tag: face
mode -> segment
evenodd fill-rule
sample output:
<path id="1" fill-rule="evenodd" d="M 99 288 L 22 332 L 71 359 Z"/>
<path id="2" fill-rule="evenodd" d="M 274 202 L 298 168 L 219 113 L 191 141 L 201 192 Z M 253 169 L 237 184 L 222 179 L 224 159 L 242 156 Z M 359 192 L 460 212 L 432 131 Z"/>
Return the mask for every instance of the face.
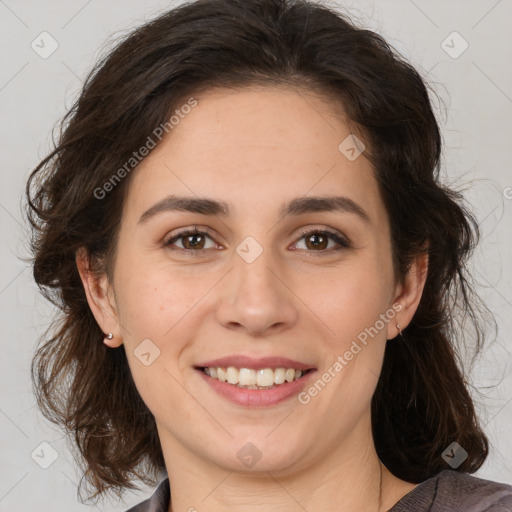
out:
<path id="1" fill-rule="evenodd" d="M 401 289 L 394 283 L 388 218 L 370 164 L 363 154 L 339 148 L 351 131 L 332 102 L 308 92 L 282 88 L 249 88 L 236 91 L 215 89 L 196 97 L 197 105 L 175 125 L 167 138 L 143 160 L 132 176 L 121 223 L 111 291 L 112 315 L 101 321 L 122 340 L 138 392 L 155 417 L 163 448 L 232 470 L 252 471 L 251 458 L 259 459 L 253 470 L 282 472 L 308 467 L 338 448 L 355 455 L 370 437 L 370 401 L 378 380 L 387 338 L 395 337 Z M 276 386 L 269 389 L 249 389 L 218 381 L 226 368 L 229 380 Z M 190 201 L 177 209 L 170 197 L 212 201 L 189 212 Z M 211 377 L 201 367 L 214 367 Z M 311 198 L 332 199 L 325 203 Z"/>

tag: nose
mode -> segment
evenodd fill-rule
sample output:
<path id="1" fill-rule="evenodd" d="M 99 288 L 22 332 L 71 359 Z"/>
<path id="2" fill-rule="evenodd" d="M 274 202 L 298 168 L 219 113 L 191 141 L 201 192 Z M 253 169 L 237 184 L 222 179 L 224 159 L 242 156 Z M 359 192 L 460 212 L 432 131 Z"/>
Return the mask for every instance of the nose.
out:
<path id="1" fill-rule="evenodd" d="M 260 337 L 292 328 L 298 320 L 298 314 L 297 303 L 300 302 L 293 293 L 282 267 L 273 260 L 270 250 L 266 250 L 254 261 L 249 263 L 237 255 L 234 256 L 234 266 L 226 283 L 222 288 L 217 310 L 217 320 L 224 327 L 234 330 L 244 331 L 251 336 Z"/>

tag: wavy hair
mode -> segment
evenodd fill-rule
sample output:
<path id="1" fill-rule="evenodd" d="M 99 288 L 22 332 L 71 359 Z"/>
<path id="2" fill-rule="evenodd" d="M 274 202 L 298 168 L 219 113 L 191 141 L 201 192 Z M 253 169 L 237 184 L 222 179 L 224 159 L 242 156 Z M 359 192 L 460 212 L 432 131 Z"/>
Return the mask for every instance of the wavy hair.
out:
<path id="1" fill-rule="evenodd" d="M 404 334 L 387 343 L 381 375 L 372 400 L 372 429 L 378 456 L 395 476 L 418 484 L 448 467 L 441 453 L 456 440 L 469 454 L 456 471 L 474 473 L 488 456 L 488 441 L 479 424 L 459 350 L 474 345 L 475 358 L 486 338 L 480 314 L 485 307 L 474 292 L 466 264 L 479 238 L 478 225 L 458 192 L 440 183 L 441 136 L 425 82 L 414 68 L 377 33 L 357 26 L 347 15 L 314 2 L 287 0 L 199 0 L 178 6 L 131 32 L 97 63 L 86 80 L 80 96 L 64 118 L 53 150 L 32 172 L 26 186 L 27 215 L 31 225 L 31 249 L 34 278 L 45 297 L 61 310 L 42 338 L 32 361 L 32 382 L 37 402 L 45 417 L 74 437 L 72 442 L 86 482 L 93 487 L 95 497 L 114 490 L 120 497 L 124 489 L 136 489 L 135 478 L 155 486 L 157 473 L 166 470 L 155 421 L 135 387 L 123 347 L 109 349 L 101 342 L 104 336 L 90 311 L 75 261 L 76 251 L 85 247 L 92 270 L 111 276 L 124 200 L 132 172 L 100 199 L 97 192 L 186 98 L 215 86 L 236 88 L 258 84 L 306 88 L 328 98 L 340 101 L 348 118 L 362 134 L 390 221 L 394 267 L 397 280 L 403 279 L 415 255 L 427 250 L 430 264 L 420 305 Z"/>

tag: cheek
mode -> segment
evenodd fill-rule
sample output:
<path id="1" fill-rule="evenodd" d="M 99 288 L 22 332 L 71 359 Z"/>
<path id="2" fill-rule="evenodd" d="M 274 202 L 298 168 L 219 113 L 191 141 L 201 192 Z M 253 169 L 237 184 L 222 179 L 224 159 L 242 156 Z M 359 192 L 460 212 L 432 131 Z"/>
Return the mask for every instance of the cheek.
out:
<path id="1" fill-rule="evenodd" d="M 160 347 L 172 327 L 191 309 L 200 293 L 196 288 L 201 288 L 201 278 L 185 279 L 181 273 L 161 260 L 157 261 L 152 257 L 148 257 L 135 251 L 131 253 L 126 249 L 123 256 L 116 264 L 116 275 L 115 284 L 119 315 L 125 337 L 130 344 L 134 344 L 145 338 L 153 339 Z"/>
<path id="2" fill-rule="evenodd" d="M 180 358 L 188 342 L 186 330 L 190 328 L 189 312 L 196 301 L 195 292 L 169 272 L 151 271 L 148 264 L 137 266 L 126 265 L 124 269 L 145 268 L 145 271 L 131 272 L 123 272 L 123 267 L 119 265 L 117 293 L 124 348 L 135 385 L 142 399 L 149 409 L 155 415 L 167 408 L 185 410 L 184 403 L 186 397 L 177 381 L 180 381 Z"/>
<path id="3" fill-rule="evenodd" d="M 387 326 L 395 314 L 389 303 L 392 286 L 392 273 L 390 261 L 383 261 L 373 255 L 362 257 L 340 270 L 332 281 L 328 293 L 321 292 L 327 290 L 326 283 L 317 286 L 311 299 L 325 324 L 329 326 L 331 334 L 326 340 L 328 344 L 324 371 L 335 376 L 325 396 L 326 407 L 332 406 L 336 410 L 350 411 L 351 418 L 355 421 L 365 410 L 374 392 L 384 355 Z"/>
<path id="4" fill-rule="evenodd" d="M 313 310 L 319 312 L 319 315 L 332 330 L 338 339 L 343 340 L 354 337 L 365 328 L 372 326 L 389 307 L 389 300 L 392 289 L 392 278 L 389 266 L 382 262 L 370 259 L 365 260 L 361 260 L 343 268 L 339 272 L 333 273 L 332 278 L 328 280 L 316 281 L 316 284 L 310 283 L 308 297 Z"/>

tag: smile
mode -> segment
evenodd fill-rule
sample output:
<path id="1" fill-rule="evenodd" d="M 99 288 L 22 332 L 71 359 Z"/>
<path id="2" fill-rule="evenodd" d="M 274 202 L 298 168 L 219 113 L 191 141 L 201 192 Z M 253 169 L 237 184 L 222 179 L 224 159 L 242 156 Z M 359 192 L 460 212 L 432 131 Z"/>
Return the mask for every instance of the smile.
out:
<path id="1" fill-rule="evenodd" d="M 256 369 L 248 368 L 236 368 L 231 366 L 226 368 L 218 367 L 206 367 L 200 368 L 204 373 L 212 378 L 224 383 L 227 383 L 240 388 L 249 389 L 271 389 L 289 382 L 296 381 L 311 370 L 304 370 L 280 367 L 275 369 L 271 368 Z"/>

